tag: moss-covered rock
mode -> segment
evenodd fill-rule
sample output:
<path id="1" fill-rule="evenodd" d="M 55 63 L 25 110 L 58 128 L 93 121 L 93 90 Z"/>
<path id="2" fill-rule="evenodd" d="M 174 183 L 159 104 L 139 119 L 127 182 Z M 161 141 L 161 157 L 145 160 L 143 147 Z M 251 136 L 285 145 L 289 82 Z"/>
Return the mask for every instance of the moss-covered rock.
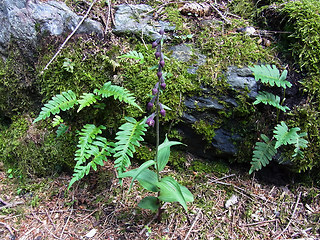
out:
<path id="1" fill-rule="evenodd" d="M 14 169 L 14 176 L 23 178 L 27 176 L 46 176 L 63 171 L 70 171 L 74 164 L 73 162 L 73 158 L 76 142 L 75 135 L 71 132 L 66 133 L 62 138 L 56 138 L 55 132 L 50 129 L 43 126 L 39 128 L 32 124 L 32 118 L 28 115 L 21 115 L 13 118 L 11 124 L 7 126 L 2 125 L 2 128 L 0 134 L 0 153 L 2 157 L 1 160 L 7 168 L 11 168 Z"/>

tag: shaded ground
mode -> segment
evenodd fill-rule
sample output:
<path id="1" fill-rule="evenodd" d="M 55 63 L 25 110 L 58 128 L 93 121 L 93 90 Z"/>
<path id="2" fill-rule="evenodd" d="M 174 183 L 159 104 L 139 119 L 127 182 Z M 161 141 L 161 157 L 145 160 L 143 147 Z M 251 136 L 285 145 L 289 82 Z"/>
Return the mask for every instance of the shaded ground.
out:
<path id="1" fill-rule="evenodd" d="M 108 163 L 101 171 L 82 181 L 72 190 L 68 192 L 67 187 L 71 176 L 64 176 L 36 179 L 22 188 L 12 180 L 7 178 L 5 173 L 1 171 L 0 196 L 2 203 L 0 209 L 0 236 L 5 239 L 90 239 L 85 235 L 92 233 L 91 239 L 286 239 L 291 238 L 320 239 L 320 190 L 313 187 L 308 188 L 298 185 L 292 187 L 284 186 L 280 187 L 264 185 L 255 180 L 238 174 L 230 174 L 223 176 L 216 174 L 206 174 L 195 172 L 187 172 L 182 175 L 176 173 L 168 168 L 167 173 L 186 185 L 195 196 L 195 202 L 189 205 L 188 213 L 183 212 L 182 208 L 176 204 L 168 204 L 164 206 L 163 220 L 160 224 L 154 220 L 154 213 L 139 209 L 136 205 L 145 193 L 136 186 L 128 193 L 129 182 L 124 182 L 123 190 L 119 185 L 114 173 L 112 164 Z M 226 209 L 225 204 L 232 195 L 237 197 L 237 202 Z"/>

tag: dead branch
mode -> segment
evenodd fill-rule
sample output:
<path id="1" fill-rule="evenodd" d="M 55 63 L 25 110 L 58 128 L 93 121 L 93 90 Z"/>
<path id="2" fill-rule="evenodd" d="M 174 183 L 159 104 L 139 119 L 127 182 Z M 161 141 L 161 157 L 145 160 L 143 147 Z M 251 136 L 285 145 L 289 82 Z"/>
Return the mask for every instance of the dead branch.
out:
<path id="1" fill-rule="evenodd" d="M 9 208 L 11 208 L 24 203 L 25 202 L 19 201 L 17 202 L 12 203 L 8 203 L 5 205 L 0 207 L 0 209 Z"/>
<path id="2" fill-rule="evenodd" d="M 219 10 L 220 9 L 217 9 L 211 2 L 210 5 L 220 16 L 229 26 L 231 23 Z"/>
<path id="3" fill-rule="evenodd" d="M 15 235 L 12 229 L 8 224 L 1 222 L 0 223 L 1 224 L 10 232 L 11 236 L 15 236 Z"/>
<path id="4" fill-rule="evenodd" d="M 284 232 L 288 229 L 292 221 L 295 214 L 300 200 L 301 194 L 301 192 L 300 192 L 297 199 L 293 212 L 289 221 L 287 225 L 283 231 L 275 237 L 275 239 L 279 239 Z"/>
<path id="5" fill-rule="evenodd" d="M 201 213 L 201 209 L 200 209 L 197 214 L 188 232 L 184 239 L 185 240 L 187 240 L 189 236 L 197 221 Z"/>
<path id="6" fill-rule="evenodd" d="M 65 40 L 59 48 L 57 52 L 55 54 L 50 60 L 41 72 L 42 75 L 46 69 L 47 70 L 49 66 L 55 59 L 60 53 L 66 44 L 70 39 L 76 32 L 81 25 L 88 16 L 93 6 L 96 2 L 98 0 L 94 0 L 89 7 L 89 8 L 86 13 L 80 21 L 76 27 L 73 31 Z"/>

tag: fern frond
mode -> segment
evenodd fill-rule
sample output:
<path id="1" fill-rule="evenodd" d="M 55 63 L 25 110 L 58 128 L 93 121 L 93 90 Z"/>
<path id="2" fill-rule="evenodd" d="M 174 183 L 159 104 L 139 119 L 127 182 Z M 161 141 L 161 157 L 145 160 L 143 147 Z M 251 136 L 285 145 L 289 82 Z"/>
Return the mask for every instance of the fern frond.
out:
<path id="1" fill-rule="evenodd" d="M 119 100 L 136 107 L 140 110 L 142 111 L 142 109 L 137 105 L 136 100 L 132 93 L 131 93 L 126 89 L 120 86 L 110 84 L 112 83 L 110 82 L 106 82 L 101 89 L 96 89 L 95 88 L 94 93 L 100 95 L 105 98 L 107 98 L 113 96 L 115 100 Z"/>
<path id="2" fill-rule="evenodd" d="M 125 171 L 127 167 L 131 165 L 130 159 L 135 151 L 135 146 L 140 146 L 139 141 L 143 141 L 142 137 L 145 133 L 147 125 L 146 122 L 146 118 L 138 122 L 133 118 L 126 117 L 127 122 L 119 127 L 119 131 L 115 134 L 117 135 L 115 139 L 117 140 L 115 150 L 114 158 L 116 158 L 115 163 L 115 167 L 120 174 Z"/>
<path id="3" fill-rule="evenodd" d="M 47 103 L 41 109 L 41 111 L 39 115 L 33 122 L 34 123 L 45 119 L 51 115 L 59 114 L 60 110 L 65 111 L 69 109 L 74 107 L 75 104 L 77 104 L 77 101 L 75 93 L 71 90 L 67 91 L 69 92 L 62 92 L 62 93 L 55 96 Z"/>
<path id="4" fill-rule="evenodd" d="M 63 123 L 61 123 L 58 128 L 56 132 L 57 136 L 58 137 L 59 137 L 65 133 L 66 133 L 69 128 L 69 126 L 68 126 Z"/>
<path id="5" fill-rule="evenodd" d="M 139 60 L 139 63 L 142 64 L 144 63 L 144 57 L 142 53 L 135 51 L 129 51 L 129 52 L 123 55 L 116 57 L 119 58 L 129 58 L 137 60 Z"/>
<path id="6" fill-rule="evenodd" d="M 55 115 L 55 116 L 52 121 L 52 126 L 55 127 L 59 125 L 64 122 L 62 118 L 58 115 Z"/>
<path id="7" fill-rule="evenodd" d="M 303 137 L 307 136 L 307 133 L 303 132 L 299 134 L 298 133 L 299 137 L 296 140 L 295 144 L 293 145 L 295 146 L 294 153 L 292 156 L 294 158 L 303 158 L 304 156 L 304 154 L 302 150 L 300 149 L 306 148 L 308 145 L 308 141 Z"/>
<path id="8" fill-rule="evenodd" d="M 284 112 L 285 112 L 288 110 L 290 110 L 290 108 L 286 106 L 282 106 L 280 103 L 280 97 L 271 93 L 263 91 L 258 94 L 254 103 L 252 104 L 256 105 L 262 102 L 263 103 L 266 105 L 270 105 L 277 108 L 278 109 Z"/>
<path id="9" fill-rule="evenodd" d="M 76 151 L 75 155 L 75 159 L 78 163 L 75 165 L 80 165 L 86 161 L 86 160 L 92 155 L 87 152 L 90 148 L 91 143 L 97 138 L 97 135 L 102 133 L 102 129 L 105 129 L 105 127 L 101 125 L 102 126 L 96 127 L 95 125 L 91 124 L 86 124 L 78 135 L 82 135 L 79 139 L 78 146 L 77 144 L 78 149 Z"/>
<path id="10" fill-rule="evenodd" d="M 263 141 L 264 142 L 257 142 L 255 146 L 255 150 L 253 151 L 253 155 L 251 163 L 251 168 L 249 172 L 250 175 L 253 171 L 257 171 L 268 164 L 276 154 L 278 152 L 277 151 L 274 146 L 275 145 L 275 141 L 271 141 L 266 135 L 262 134 L 261 137 Z"/>
<path id="11" fill-rule="evenodd" d="M 86 162 L 82 160 L 84 159 L 78 159 L 74 169 L 74 173 L 72 178 L 69 184 L 69 188 L 71 187 L 73 183 L 83 178 L 84 176 L 89 174 L 91 168 L 96 171 L 98 165 L 103 166 L 103 162 L 107 160 L 107 157 L 112 155 L 114 152 L 114 148 L 113 150 L 114 144 L 109 142 L 108 142 L 106 138 L 99 136 L 93 135 L 90 136 L 96 138 L 92 138 L 92 142 L 88 143 L 84 151 L 84 156 L 85 160 L 87 160 L 91 158 L 92 160 L 87 163 L 88 164 L 82 165 Z"/>
<path id="12" fill-rule="evenodd" d="M 297 127 L 289 129 L 285 122 L 282 121 L 282 122 L 275 127 L 274 131 L 273 131 L 275 135 L 274 136 L 276 139 L 277 140 L 275 146 L 276 149 L 282 145 L 293 144 L 295 144 L 296 143 L 298 138 L 299 138 L 299 134 L 296 132 L 300 131 L 300 128 Z"/>
<path id="13" fill-rule="evenodd" d="M 80 111 L 85 107 L 89 106 L 97 101 L 100 97 L 97 96 L 92 93 L 84 93 L 80 98 L 78 101 L 78 102 L 80 105 L 77 111 L 78 112 Z"/>
<path id="14" fill-rule="evenodd" d="M 287 76 L 287 70 L 284 70 L 281 75 L 281 77 L 279 71 L 276 67 L 275 65 L 256 65 L 253 67 L 248 67 L 253 71 L 256 82 L 257 81 L 261 80 L 262 83 L 271 85 L 272 86 L 276 85 L 276 86 L 285 88 L 288 87 L 290 88 L 292 85 L 290 82 L 285 80 Z"/>

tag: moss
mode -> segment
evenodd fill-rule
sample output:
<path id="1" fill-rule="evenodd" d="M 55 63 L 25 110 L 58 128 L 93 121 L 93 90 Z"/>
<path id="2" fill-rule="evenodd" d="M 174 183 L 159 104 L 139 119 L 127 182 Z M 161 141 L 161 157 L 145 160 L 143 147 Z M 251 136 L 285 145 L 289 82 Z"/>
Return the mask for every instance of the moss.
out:
<path id="1" fill-rule="evenodd" d="M 219 126 L 217 128 L 216 124 L 212 125 L 203 120 L 202 120 L 195 122 L 192 126 L 194 130 L 195 128 L 196 133 L 197 133 L 204 136 L 204 140 L 205 140 L 209 143 L 211 143 L 213 138 L 215 135 L 215 128 L 216 130 Z"/>
<path id="2" fill-rule="evenodd" d="M 320 38 L 319 34 L 320 30 L 320 17 L 319 13 L 320 9 L 320 2 L 317 0 L 302 0 L 298 1 L 289 1 L 281 10 L 289 19 L 285 29 L 293 33 L 289 37 L 289 42 L 292 54 L 301 67 L 312 73 L 320 74 Z"/>
<path id="3" fill-rule="evenodd" d="M 193 160 L 191 164 L 190 169 L 196 172 L 205 173 L 211 173 L 215 172 L 216 173 L 225 174 L 229 172 L 229 168 L 225 162 L 219 161 L 212 162 L 208 162 L 201 160 Z"/>
<path id="4" fill-rule="evenodd" d="M 46 176 L 55 173 L 55 172 L 68 171 L 73 167 L 73 160 L 74 148 L 72 143 L 75 143 L 75 136 L 70 133 L 67 134 L 63 137 L 58 139 L 55 137 L 55 133 L 48 133 L 48 130 L 43 128 L 39 129 L 32 125 L 30 116 L 26 115 L 14 117 L 12 124 L 5 130 L 0 133 L 0 153 L 2 157 L 1 160 L 7 168 L 11 168 L 14 169 L 14 176 L 22 179 L 28 176 Z M 64 146 L 71 146 L 67 148 Z"/>
<path id="5" fill-rule="evenodd" d="M 34 67 L 30 64 L 28 62 L 15 44 L 12 43 L 9 49 L 9 53 L 6 60 L 0 59 L 0 117 L 11 117 L 17 113 L 23 113 L 29 111 L 33 107 L 39 96 L 36 93 L 34 86 L 33 77 L 35 72 Z"/>

